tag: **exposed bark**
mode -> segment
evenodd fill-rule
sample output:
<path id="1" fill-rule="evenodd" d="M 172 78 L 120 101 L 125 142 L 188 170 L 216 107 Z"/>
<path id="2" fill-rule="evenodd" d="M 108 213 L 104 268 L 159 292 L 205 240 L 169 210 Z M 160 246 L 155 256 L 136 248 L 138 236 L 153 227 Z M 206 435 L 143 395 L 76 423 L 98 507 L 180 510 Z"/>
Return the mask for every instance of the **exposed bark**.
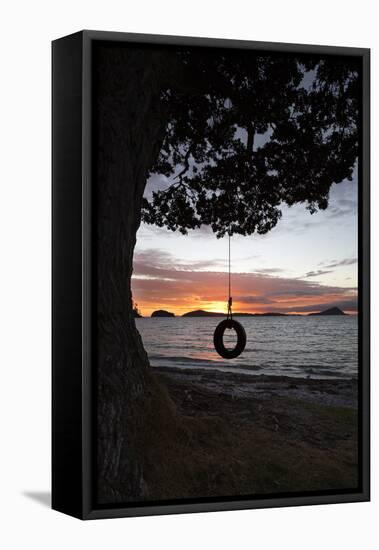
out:
<path id="1" fill-rule="evenodd" d="M 97 371 L 98 483 L 97 499 L 100 503 L 134 500 L 143 497 L 146 490 L 141 458 L 141 445 L 145 406 L 150 384 L 149 361 L 135 324 L 131 295 L 132 263 L 137 231 L 140 224 L 141 203 L 149 169 L 159 152 L 164 132 L 164 115 L 160 108 L 160 71 L 161 61 L 158 54 L 140 49 L 103 46 L 95 50 L 95 66 L 97 70 L 95 85 L 96 141 L 96 162 L 95 171 L 97 202 L 97 320 L 98 367 Z"/>

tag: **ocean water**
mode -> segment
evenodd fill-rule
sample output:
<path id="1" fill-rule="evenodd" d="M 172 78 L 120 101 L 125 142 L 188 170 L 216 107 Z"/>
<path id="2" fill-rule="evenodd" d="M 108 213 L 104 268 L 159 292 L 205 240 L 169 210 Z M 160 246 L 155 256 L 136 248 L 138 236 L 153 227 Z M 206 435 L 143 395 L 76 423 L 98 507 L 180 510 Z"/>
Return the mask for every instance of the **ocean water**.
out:
<path id="1" fill-rule="evenodd" d="M 181 368 L 186 369 L 195 368 L 243 372 L 253 374 L 282 375 L 297 377 L 326 378 L 355 378 L 358 373 L 358 320 L 356 316 L 347 316 L 313 317 L 239 317 L 235 318 L 246 328 L 247 342 L 244 352 L 237 358 L 228 360 L 219 357 L 213 346 L 213 331 L 222 318 L 197 318 L 146 318 L 136 319 L 136 324 L 142 338 L 152 366 Z M 225 345 L 233 347 L 234 331 L 230 331 L 230 336 L 225 333 Z"/>

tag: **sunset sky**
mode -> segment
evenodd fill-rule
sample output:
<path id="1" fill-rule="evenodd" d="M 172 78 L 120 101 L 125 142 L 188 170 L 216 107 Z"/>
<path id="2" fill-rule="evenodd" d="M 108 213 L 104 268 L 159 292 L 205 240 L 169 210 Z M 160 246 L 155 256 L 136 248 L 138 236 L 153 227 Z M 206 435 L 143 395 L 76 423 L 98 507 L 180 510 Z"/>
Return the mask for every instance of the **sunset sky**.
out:
<path id="1" fill-rule="evenodd" d="M 234 311 L 247 312 L 258 312 L 309 313 L 337 305 L 347 313 L 356 313 L 357 307 L 357 181 L 356 173 L 352 182 L 346 181 L 331 187 L 329 206 L 327 210 L 312 215 L 301 205 L 282 208 L 283 215 L 277 226 L 267 235 L 232 236 L 232 290 Z M 161 228 L 142 224 L 137 235 L 132 283 L 133 297 L 144 316 L 150 316 L 155 309 L 165 309 L 179 315 L 195 309 L 225 312 L 228 288 L 227 266 L 228 238 L 217 239 L 209 228 L 205 227 L 191 232 L 186 236 Z M 164 176 L 152 176 L 147 187 L 147 194 L 153 189 L 164 187 Z"/>

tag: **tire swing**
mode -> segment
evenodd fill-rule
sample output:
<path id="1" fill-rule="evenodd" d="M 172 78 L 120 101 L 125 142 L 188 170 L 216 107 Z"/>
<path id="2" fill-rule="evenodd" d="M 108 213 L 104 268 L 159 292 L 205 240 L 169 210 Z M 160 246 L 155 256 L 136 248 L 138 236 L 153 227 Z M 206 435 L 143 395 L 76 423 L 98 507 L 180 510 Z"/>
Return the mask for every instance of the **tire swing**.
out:
<path id="1" fill-rule="evenodd" d="M 244 328 L 237 320 L 233 320 L 232 309 L 231 282 L 230 257 L 230 230 L 229 232 L 229 292 L 228 305 L 227 318 L 220 322 L 216 327 L 213 338 L 215 349 L 220 356 L 226 359 L 232 359 L 237 357 L 244 351 L 246 344 L 246 333 Z M 235 330 L 237 337 L 237 343 L 233 349 L 226 348 L 223 341 L 225 330 L 230 329 Z"/>

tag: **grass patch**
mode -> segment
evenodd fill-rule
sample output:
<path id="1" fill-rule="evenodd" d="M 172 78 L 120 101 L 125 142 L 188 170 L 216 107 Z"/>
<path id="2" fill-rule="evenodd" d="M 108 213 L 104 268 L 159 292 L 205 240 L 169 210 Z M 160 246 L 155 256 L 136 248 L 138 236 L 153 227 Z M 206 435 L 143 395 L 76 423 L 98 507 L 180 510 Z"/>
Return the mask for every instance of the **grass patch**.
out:
<path id="1" fill-rule="evenodd" d="M 150 403 L 150 409 L 145 426 L 143 444 L 144 479 L 146 484 L 146 498 L 150 500 L 231 496 L 241 494 L 258 494 L 354 488 L 358 482 L 357 453 L 357 412 L 352 408 L 321 405 L 300 400 L 272 396 L 266 400 L 233 400 L 225 395 L 209 394 L 202 389 L 191 388 L 191 399 L 186 403 L 184 389 L 177 386 L 157 384 L 157 389 Z"/>

